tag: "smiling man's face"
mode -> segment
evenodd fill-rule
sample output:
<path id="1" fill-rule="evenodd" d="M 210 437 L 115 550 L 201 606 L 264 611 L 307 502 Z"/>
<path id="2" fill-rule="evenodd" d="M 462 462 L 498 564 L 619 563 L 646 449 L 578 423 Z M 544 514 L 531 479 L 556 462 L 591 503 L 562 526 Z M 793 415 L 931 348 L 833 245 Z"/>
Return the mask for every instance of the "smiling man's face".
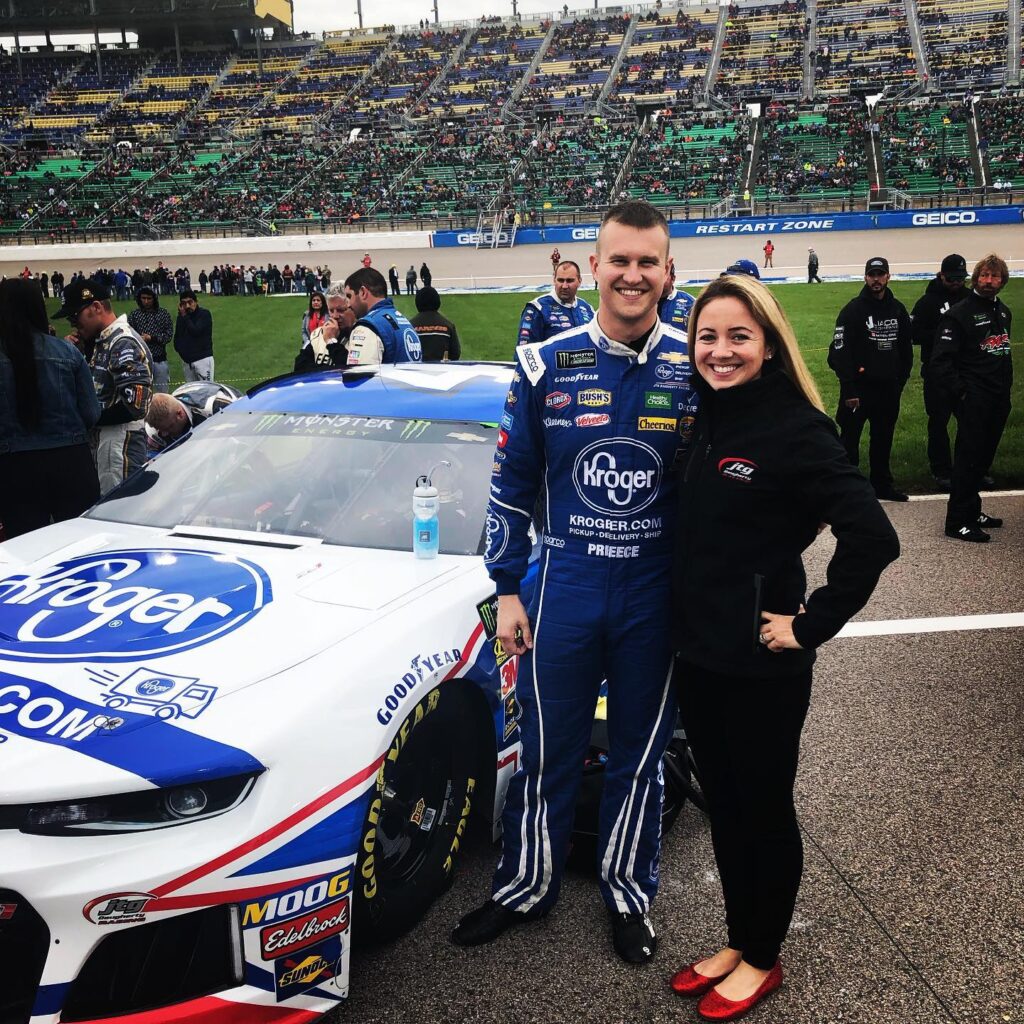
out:
<path id="1" fill-rule="evenodd" d="M 596 253 L 590 257 L 591 270 L 597 284 L 600 297 L 599 323 L 603 331 L 616 340 L 632 341 L 652 327 L 657 320 L 656 307 L 665 287 L 669 264 L 667 233 L 659 226 L 640 229 L 609 220 L 601 228 Z"/>

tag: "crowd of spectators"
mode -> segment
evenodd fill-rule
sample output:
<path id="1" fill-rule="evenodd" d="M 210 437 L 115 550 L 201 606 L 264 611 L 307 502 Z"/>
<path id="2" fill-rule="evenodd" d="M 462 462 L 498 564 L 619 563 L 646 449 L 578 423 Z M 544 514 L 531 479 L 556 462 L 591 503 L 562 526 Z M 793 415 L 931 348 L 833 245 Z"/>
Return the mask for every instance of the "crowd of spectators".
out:
<path id="1" fill-rule="evenodd" d="M 879 133 L 887 186 L 900 189 L 927 192 L 968 188 L 973 184 L 974 174 L 970 158 L 966 123 L 970 115 L 969 107 L 962 103 L 951 104 L 937 100 L 909 106 L 884 107 L 878 114 Z"/>
<path id="2" fill-rule="evenodd" d="M 821 0 L 818 7 L 817 26 L 817 46 L 814 54 L 815 90 L 825 94 L 848 94 L 852 88 L 898 88 L 916 79 L 917 70 L 905 10 L 901 4 L 876 4 L 869 0 Z"/>
<path id="3" fill-rule="evenodd" d="M 753 94 L 763 95 L 767 91 L 782 97 L 798 95 L 802 86 L 804 49 L 810 26 L 805 0 L 786 0 L 779 4 L 741 7 L 733 2 L 729 7 L 716 87 L 717 93 L 727 99 Z"/>
<path id="4" fill-rule="evenodd" d="M 979 136 L 979 148 L 983 159 L 987 160 L 993 187 L 1000 188 L 1024 186 L 1024 98 L 1006 96 L 978 102 L 974 107 Z"/>
<path id="5" fill-rule="evenodd" d="M 932 76 L 942 89 L 950 89 L 972 84 L 984 87 L 1004 83 L 1006 74 L 1008 33 L 1008 4 L 1003 0 L 964 0 L 952 5 L 933 0 L 918 0 L 918 17 Z"/>

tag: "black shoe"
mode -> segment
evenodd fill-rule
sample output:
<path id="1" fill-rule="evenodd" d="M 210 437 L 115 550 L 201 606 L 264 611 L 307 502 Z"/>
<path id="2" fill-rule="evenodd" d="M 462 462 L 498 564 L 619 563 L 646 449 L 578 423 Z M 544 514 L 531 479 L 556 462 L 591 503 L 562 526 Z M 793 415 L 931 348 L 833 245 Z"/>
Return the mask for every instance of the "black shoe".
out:
<path id="1" fill-rule="evenodd" d="M 484 904 L 462 918 L 451 934 L 451 940 L 454 944 L 465 947 L 481 945 L 493 941 L 509 929 L 518 925 L 537 920 L 545 915 L 547 911 L 537 914 L 528 914 L 514 911 L 489 898 Z"/>
<path id="2" fill-rule="evenodd" d="M 936 474 L 932 477 L 936 487 L 940 492 L 949 493 L 951 489 L 951 479 L 948 475 Z"/>
<path id="3" fill-rule="evenodd" d="M 988 543 L 991 537 L 976 526 L 965 526 L 957 528 L 949 527 L 945 527 L 945 533 L 947 537 L 970 542 L 981 543 Z"/>
<path id="4" fill-rule="evenodd" d="M 880 500 L 899 502 L 906 502 L 910 499 L 908 495 L 895 489 L 893 486 L 882 488 L 875 488 L 876 497 Z"/>
<path id="5" fill-rule="evenodd" d="M 1003 526 L 1003 519 L 989 515 L 981 511 L 976 521 L 976 527 L 988 529 L 994 528 L 999 528 Z"/>
<path id="6" fill-rule="evenodd" d="M 990 490 L 995 489 L 996 485 L 994 478 L 990 475 L 986 474 L 981 478 L 981 484 L 984 489 Z"/>
<path id="7" fill-rule="evenodd" d="M 652 924 L 647 914 L 625 913 L 611 913 L 613 947 L 623 961 L 633 964 L 644 964 L 652 959 L 657 949 L 657 938 Z"/>

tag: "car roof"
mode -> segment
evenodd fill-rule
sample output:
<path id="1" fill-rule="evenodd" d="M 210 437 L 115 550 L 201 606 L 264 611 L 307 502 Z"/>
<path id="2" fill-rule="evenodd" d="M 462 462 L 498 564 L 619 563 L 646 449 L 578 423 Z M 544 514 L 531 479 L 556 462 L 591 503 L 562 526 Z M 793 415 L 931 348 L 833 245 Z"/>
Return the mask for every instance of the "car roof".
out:
<path id="1" fill-rule="evenodd" d="M 461 362 L 454 363 L 395 364 L 275 378 L 250 390 L 247 398 L 231 405 L 230 412 L 333 414 L 496 423 L 500 419 L 513 375 L 513 363 Z"/>

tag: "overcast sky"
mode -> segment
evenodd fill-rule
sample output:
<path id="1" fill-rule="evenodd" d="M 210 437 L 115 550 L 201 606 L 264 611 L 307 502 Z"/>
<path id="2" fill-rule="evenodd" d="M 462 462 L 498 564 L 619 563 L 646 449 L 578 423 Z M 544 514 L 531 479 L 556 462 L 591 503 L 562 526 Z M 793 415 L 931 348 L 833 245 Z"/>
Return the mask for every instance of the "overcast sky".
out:
<path id="1" fill-rule="evenodd" d="M 357 27 L 356 0 L 293 0 L 295 28 L 296 32 L 307 31 L 319 32 L 326 29 L 341 29 Z M 422 18 L 433 18 L 433 0 L 388 0 L 387 4 L 375 0 L 363 0 L 363 23 L 368 27 L 386 22 L 397 26 L 415 24 Z M 512 14 L 512 0 L 488 0 L 487 4 L 462 0 L 437 0 L 440 21 L 477 20 L 482 14 L 508 16 Z M 553 12 L 562 6 L 550 0 L 519 0 L 518 9 L 523 16 Z M 593 6 L 577 1 L 569 4 L 571 9 Z M 600 0 L 600 6 L 607 6 L 607 0 Z"/>

